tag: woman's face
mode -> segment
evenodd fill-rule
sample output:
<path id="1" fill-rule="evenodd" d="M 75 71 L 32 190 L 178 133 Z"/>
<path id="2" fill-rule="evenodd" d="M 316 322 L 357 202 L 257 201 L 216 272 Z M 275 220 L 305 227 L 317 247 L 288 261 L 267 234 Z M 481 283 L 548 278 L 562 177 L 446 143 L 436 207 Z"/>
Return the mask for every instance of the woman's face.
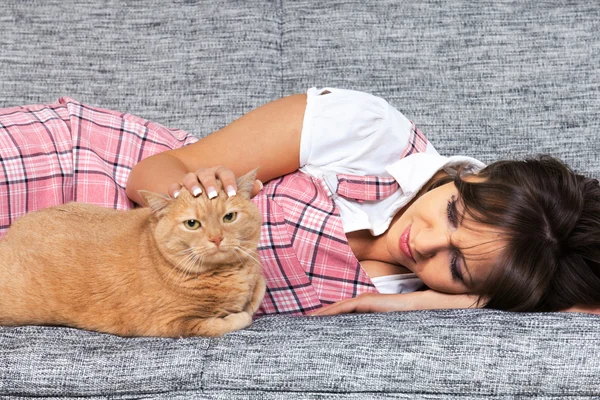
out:
<path id="1" fill-rule="evenodd" d="M 429 288 L 446 293 L 472 293 L 481 282 L 485 281 L 493 268 L 494 262 L 504 244 L 497 229 L 474 221 L 465 213 L 456 186 L 451 182 L 425 193 L 394 219 L 386 237 L 387 250 L 394 260 L 418 275 Z"/>

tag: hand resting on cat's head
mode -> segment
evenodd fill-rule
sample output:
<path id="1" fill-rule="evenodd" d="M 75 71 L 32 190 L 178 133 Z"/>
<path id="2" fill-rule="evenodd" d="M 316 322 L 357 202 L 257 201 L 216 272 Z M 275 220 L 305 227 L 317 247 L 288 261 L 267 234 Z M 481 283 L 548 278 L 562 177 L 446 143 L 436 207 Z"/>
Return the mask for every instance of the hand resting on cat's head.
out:
<path id="1" fill-rule="evenodd" d="M 200 168 L 194 172 L 190 172 L 185 175 L 180 183 L 174 183 L 169 186 L 168 191 L 169 195 L 175 198 L 178 196 L 182 189 L 186 189 L 191 193 L 197 195 L 203 192 L 207 192 L 210 199 L 219 193 L 216 191 L 217 183 L 223 187 L 228 196 L 235 195 L 237 189 L 236 178 L 233 172 L 228 168 L 220 165 L 208 168 Z M 262 189 L 263 185 L 261 181 L 255 180 L 252 185 L 250 192 L 252 197 L 258 193 Z"/>
<path id="2" fill-rule="evenodd" d="M 238 194 L 228 198 L 225 194 L 209 200 L 206 194 L 195 197 L 183 189 L 177 199 L 149 192 L 141 193 L 150 207 L 124 211 L 119 211 L 81 203 L 71 203 L 30 213 L 15 222 L 0 243 L 0 325 L 60 325 L 126 336 L 162 336 L 166 337 L 217 336 L 249 326 L 264 296 L 265 284 L 256 250 L 260 234 L 261 216 L 256 206 L 249 200 L 256 175 L 253 171 L 238 179 Z"/>

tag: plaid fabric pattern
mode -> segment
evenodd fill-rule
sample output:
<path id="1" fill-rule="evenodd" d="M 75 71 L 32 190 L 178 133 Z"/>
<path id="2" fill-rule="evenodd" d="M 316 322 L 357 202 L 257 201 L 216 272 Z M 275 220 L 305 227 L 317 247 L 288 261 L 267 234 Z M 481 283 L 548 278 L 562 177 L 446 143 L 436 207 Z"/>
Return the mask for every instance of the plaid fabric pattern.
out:
<path id="1" fill-rule="evenodd" d="M 400 189 L 400 186 L 394 178 L 386 178 L 374 176 L 357 176 L 345 174 L 337 174 L 338 181 L 337 194 L 351 200 L 361 202 L 369 200 L 381 200 L 386 198 Z"/>
<path id="2" fill-rule="evenodd" d="M 425 152 L 427 145 L 428 141 L 424 134 L 418 129 L 412 121 L 411 122 L 412 127 L 407 146 L 400 157 L 401 159 L 411 154 L 416 153 Z"/>
<path id="3" fill-rule="evenodd" d="M 323 181 L 298 171 L 267 183 L 261 192 L 253 200 L 262 212 L 263 220 L 261 239 L 258 250 L 267 284 L 267 292 L 258 315 L 273 313 L 299 315 L 343 299 L 354 297 L 364 292 L 377 292 L 370 279 L 360 266 L 349 245 L 344 232 L 337 207 L 329 195 Z M 375 197 L 380 194 L 373 191 Z"/>
<path id="4" fill-rule="evenodd" d="M 145 157 L 167 150 L 184 146 L 198 140 L 183 131 L 167 129 L 159 124 L 131 115 L 89 106 L 66 97 L 51 105 L 38 105 L 0 109 L 0 238 L 14 220 L 27 212 L 71 201 L 85 202 L 120 209 L 132 208 L 133 204 L 125 195 L 125 186 L 129 173 L 134 165 Z"/>
<path id="5" fill-rule="evenodd" d="M 301 315 L 326 305 L 364 293 L 377 291 L 370 279 L 351 250 L 344 231 L 339 211 L 333 199 L 333 195 L 323 178 L 316 178 L 298 171 L 266 183 L 262 190 L 253 200 L 262 213 L 263 221 L 258 251 L 267 285 L 266 295 L 256 316 L 275 313 L 280 314 Z M 336 194 L 350 200 L 361 202 L 383 200 L 401 188 L 394 178 L 337 174 Z M 418 152 L 425 152 L 428 140 L 413 122 L 409 143 L 399 158 Z"/>
<path id="6" fill-rule="evenodd" d="M 19 107 L 0 110 L 0 239 L 15 219 L 27 212 L 72 201 L 85 202 L 118 209 L 128 209 L 135 205 L 126 197 L 125 186 L 129 173 L 136 163 L 148 156 L 192 143 L 197 139 L 180 130 L 173 130 L 135 116 L 81 104 L 70 98 L 61 98 L 56 104 Z M 258 250 L 267 284 L 267 293 L 258 315 L 274 313 L 300 315 L 328 304 L 376 290 L 351 250 L 344 232 L 339 212 L 324 181 L 298 171 L 267 183 L 253 200 L 262 212 L 263 222 Z M 358 201 L 377 201 L 387 197 L 400 188 L 392 178 L 339 174 L 337 194 Z M 418 129 L 414 129 L 408 152 L 425 151 L 426 141 Z"/>

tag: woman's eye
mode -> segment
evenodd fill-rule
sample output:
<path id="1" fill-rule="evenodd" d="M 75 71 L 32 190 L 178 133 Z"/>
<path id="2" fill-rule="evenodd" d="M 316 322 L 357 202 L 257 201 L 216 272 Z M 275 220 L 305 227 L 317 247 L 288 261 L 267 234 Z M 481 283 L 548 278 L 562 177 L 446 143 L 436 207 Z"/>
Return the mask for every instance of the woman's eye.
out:
<path id="1" fill-rule="evenodd" d="M 237 215 L 237 212 L 232 212 L 227 214 L 223 217 L 223 221 L 226 222 L 232 222 L 236 219 Z"/>
<path id="2" fill-rule="evenodd" d="M 190 230 L 195 230 L 199 228 L 200 228 L 201 225 L 199 221 L 195 220 L 188 220 L 184 222 L 185 227 Z"/>
<path id="3" fill-rule="evenodd" d="M 447 217 L 453 227 L 457 227 L 458 225 L 458 218 L 457 214 L 456 205 L 457 200 L 455 196 L 452 196 L 451 200 L 448 201 L 447 208 L 446 213 L 447 211 Z"/>
<path id="4" fill-rule="evenodd" d="M 457 261 L 458 257 L 456 253 L 454 253 L 450 264 L 450 268 L 452 279 L 455 281 L 462 282 L 463 278 L 461 272 L 460 272 L 457 264 L 458 260 Z"/>

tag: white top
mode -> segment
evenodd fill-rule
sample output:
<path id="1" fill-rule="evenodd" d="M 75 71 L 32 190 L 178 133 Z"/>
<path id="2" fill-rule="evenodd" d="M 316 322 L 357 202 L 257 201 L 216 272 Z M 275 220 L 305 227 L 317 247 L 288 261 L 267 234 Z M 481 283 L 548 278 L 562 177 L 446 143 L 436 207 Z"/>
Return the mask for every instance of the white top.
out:
<path id="1" fill-rule="evenodd" d="M 406 205 L 433 176 L 436 172 L 443 168 L 451 175 L 455 174 L 458 166 L 464 166 L 467 171 L 477 171 L 485 165 L 474 158 L 461 156 L 442 157 L 428 141 L 425 153 L 416 153 L 402 159 L 399 158 L 407 146 L 412 127 L 411 122 L 402 114 L 383 99 L 363 92 L 330 88 L 320 89 L 312 88 L 307 91 L 307 104 L 304 117 L 300 148 L 300 170 L 312 176 L 323 178 L 333 190 L 333 199 L 338 207 L 345 232 L 367 229 L 376 236 L 385 232 L 397 211 Z M 336 173 L 366 176 L 394 177 L 402 189 L 378 202 L 357 202 L 334 195 L 337 184 Z"/>
<path id="2" fill-rule="evenodd" d="M 423 287 L 423 283 L 420 278 L 419 279 L 415 273 L 408 273 L 404 274 L 397 274 L 370 278 L 379 293 L 388 294 L 408 293 L 413 292 Z"/>
<path id="3" fill-rule="evenodd" d="M 363 92 L 331 88 L 312 88 L 307 91 L 307 104 L 304 117 L 300 148 L 300 170 L 312 176 L 323 178 L 330 188 L 335 202 L 338 207 L 345 232 L 367 229 L 376 237 L 387 230 L 396 212 L 409 203 L 424 185 L 442 168 L 450 175 L 456 174 L 457 166 L 463 166 L 467 172 L 476 172 L 486 165 L 473 158 L 462 156 L 443 157 L 434 148 L 428 141 L 425 152 L 413 154 L 402 159 L 399 158 L 407 146 L 413 125 L 405 116 L 383 99 Z M 366 175 L 395 178 L 401 189 L 390 196 L 377 202 L 357 202 L 336 195 L 337 181 L 336 174 Z M 378 290 L 388 292 L 390 285 L 396 286 L 396 293 L 414 291 L 417 286 L 414 281 L 417 277 L 413 275 L 407 281 L 408 276 L 396 277 L 397 281 L 406 281 L 406 288 L 390 282 L 393 276 L 373 280 Z M 376 281 L 385 282 L 380 289 Z"/>

